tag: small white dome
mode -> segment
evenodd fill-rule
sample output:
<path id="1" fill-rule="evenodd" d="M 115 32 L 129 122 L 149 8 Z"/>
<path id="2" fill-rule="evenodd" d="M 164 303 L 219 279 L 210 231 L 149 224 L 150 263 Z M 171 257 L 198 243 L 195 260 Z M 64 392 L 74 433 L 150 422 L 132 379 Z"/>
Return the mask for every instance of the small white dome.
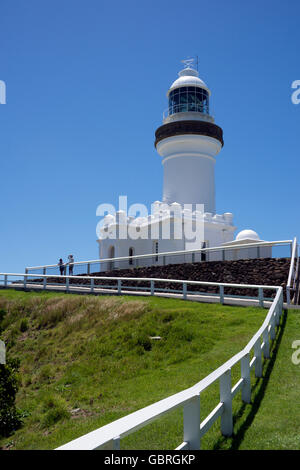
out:
<path id="1" fill-rule="evenodd" d="M 248 239 L 253 240 L 260 241 L 260 238 L 258 234 L 254 231 L 250 229 L 245 229 L 247 230 L 243 230 L 237 234 L 236 239 L 237 240 L 243 240 Z"/>
<path id="2" fill-rule="evenodd" d="M 200 87 L 206 90 L 209 94 L 210 95 L 211 93 L 209 89 L 202 79 L 201 80 L 198 76 L 198 72 L 194 69 L 190 68 L 185 68 L 178 73 L 179 77 L 177 80 L 175 80 L 168 91 L 167 96 L 169 95 L 169 94 L 173 89 L 185 86 L 195 86 Z"/>

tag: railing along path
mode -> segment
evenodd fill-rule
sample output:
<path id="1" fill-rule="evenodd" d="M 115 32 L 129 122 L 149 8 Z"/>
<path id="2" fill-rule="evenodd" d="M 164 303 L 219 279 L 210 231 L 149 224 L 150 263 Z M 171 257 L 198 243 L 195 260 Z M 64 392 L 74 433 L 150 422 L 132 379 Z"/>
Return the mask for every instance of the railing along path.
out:
<path id="1" fill-rule="evenodd" d="M 251 383 L 250 372 L 254 368 L 256 378 L 262 376 L 263 358 L 267 359 L 270 355 L 270 342 L 276 338 L 276 328 L 279 324 L 283 309 L 283 292 L 282 287 L 245 285 L 233 285 L 236 287 L 268 289 L 272 289 L 277 293 L 262 325 L 243 350 L 238 353 L 206 377 L 193 386 L 115 421 L 59 447 L 58 450 L 75 450 L 120 449 L 120 443 L 121 439 L 142 428 L 157 419 L 179 407 L 183 407 L 184 414 L 183 421 L 183 441 L 175 450 L 195 450 L 200 449 L 201 438 L 211 427 L 216 420 L 220 418 L 221 433 L 225 436 L 232 436 L 233 430 L 232 399 L 241 391 L 242 402 L 251 403 Z M 220 398 L 219 402 L 206 418 L 201 419 L 200 412 L 201 393 L 217 381 L 219 382 Z M 240 378 L 233 386 L 231 378 L 231 368 L 240 363 Z M 169 281 L 160 279 L 156 281 Z M 181 283 L 186 281 L 176 281 Z"/>
<path id="2" fill-rule="evenodd" d="M 270 342 L 275 339 L 276 331 L 283 309 L 283 287 L 254 285 L 232 284 L 166 279 L 124 278 L 99 277 L 90 279 L 91 284 L 88 288 L 93 289 L 93 281 L 97 280 L 117 280 L 117 292 L 122 294 L 122 281 L 151 281 L 151 294 L 155 295 L 155 283 L 176 283 L 182 285 L 182 296 L 186 300 L 188 292 L 187 285 L 213 285 L 219 287 L 219 299 L 222 304 L 226 295 L 224 288 L 229 287 L 258 290 L 259 305 L 263 306 L 264 298 L 263 293 L 264 289 L 273 290 L 275 295 L 266 317 L 262 325 L 243 350 L 237 354 L 195 385 L 160 401 L 128 415 L 59 447 L 60 450 L 89 449 L 119 449 L 121 439 L 145 426 L 151 422 L 179 407 L 183 407 L 184 412 L 183 425 L 183 442 L 178 446 L 177 450 L 187 449 L 191 450 L 200 449 L 201 438 L 219 417 L 221 421 L 221 431 L 224 436 L 232 436 L 233 428 L 232 401 L 240 390 L 243 402 L 250 403 L 251 399 L 251 384 L 250 371 L 254 368 L 256 377 L 262 377 L 262 358 L 268 358 L 270 354 Z M 200 418 L 200 401 L 201 393 L 218 380 L 219 381 L 220 399 L 217 405 L 205 419 Z M 22 287 L 26 289 L 28 276 L 43 279 L 44 284 L 49 276 L 30 275 L 7 273 L 0 273 L 0 278 L 4 275 L 4 287 L 8 287 L 8 277 L 24 277 Z M 240 363 L 240 379 L 233 385 L 231 379 L 231 368 Z M 70 276 L 64 276 L 66 283 L 64 287 L 68 291 L 70 287 L 68 283 Z M 78 278 L 86 279 L 86 275 Z M 172 292 L 172 288 L 164 291 Z M 15 286 L 11 283 L 10 288 Z M 48 285 L 43 285 L 44 289 Z"/>

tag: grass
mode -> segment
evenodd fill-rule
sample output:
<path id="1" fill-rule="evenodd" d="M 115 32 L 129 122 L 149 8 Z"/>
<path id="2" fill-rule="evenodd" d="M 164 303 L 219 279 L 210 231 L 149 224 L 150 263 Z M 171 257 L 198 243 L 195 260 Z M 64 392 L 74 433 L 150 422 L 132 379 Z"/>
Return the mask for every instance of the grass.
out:
<path id="1" fill-rule="evenodd" d="M 240 407 L 239 413 L 236 418 L 243 413 L 243 419 L 236 423 L 234 437 L 226 441 L 226 448 L 236 449 L 265 450 L 300 450 L 300 402 L 299 398 L 300 378 L 300 364 L 296 365 L 292 361 L 292 354 L 296 351 L 292 347 L 293 342 L 300 339 L 300 310 L 290 310 L 285 312 L 281 322 L 281 328 L 278 332 L 273 348 L 271 359 L 265 362 L 263 373 L 263 379 L 253 379 L 254 389 L 252 396 L 252 404 Z M 217 448 L 224 446 L 224 440 L 220 439 Z"/>
<path id="2" fill-rule="evenodd" d="M 67 294 L 8 291 L 1 290 L 0 295 L 0 308 L 6 312 L 2 325 L 4 331 L 2 338 L 7 346 L 9 356 L 21 359 L 20 376 L 21 386 L 17 396 L 17 406 L 22 411 L 24 422 L 23 427 L 8 438 L 0 440 L 0 447 L 15 449 L 52 449 L 125 415 L 193 385 L 244 347 L 263 321 L 267 311 L 257 308 L 233 307 L 154 297 L 112 296 L 83 296 Z M 202 440 L 202 448 L 260 448 L 267 436 L 251 434 L 257 416 L 263 412 L 265 390 L 261 391 L 262 384 L 266 382 L 268 390 L 277 365 L 277 359 L 274 366 L 269 360 L 266 367 L 274 367 L 271 377 L 256 382 L 253 405 L 243 405 L 239 395 L 234 399 L 235 435 L 232 439 L 222 439 L 218 421 Z M 121 447 L 125 449 L 172 449 L 182 442 L 182 411 L 181 408 L 122 440 Z M 218 402 L 218 389 L 216 383 L 201 395 L 201 413 L 204 418 Z M 278 407 L 283 407 L 289 397 L 289 388 L 286 382 L 286 394 L 278 396 Z M 286 366 L 282 366 L 278 378 L 288 374 Z M 239 368 L 234 368 L 232 372 L 234 379 L 239 378 Z M 293 415 L 290 409 L 286 406 L 286 419 Z M 274 411 L 272 406 L 265 409 L 266 416 Z M 283 434 L 284 418 L 278 432 Z M 288 316 L 298 322 L 296 313 Z M 283 385 L 279 379 L 274 391 Z M 296 424 L 296 413 L 291 421 Z M 300 446 L 291 439 L 290 444 Z M 161 339 L 150 339 L 159 335 Z M 295 382 L 299 384 L 299 373 Z M 262 417 L 267 426 L 267 418 Z"/>

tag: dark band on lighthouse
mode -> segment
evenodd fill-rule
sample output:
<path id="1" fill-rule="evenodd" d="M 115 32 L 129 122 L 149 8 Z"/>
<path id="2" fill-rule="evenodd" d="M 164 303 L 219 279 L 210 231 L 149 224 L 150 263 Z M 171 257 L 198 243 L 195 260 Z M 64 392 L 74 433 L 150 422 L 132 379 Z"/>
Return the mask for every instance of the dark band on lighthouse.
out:
<path id="1" fill-rule="evenodd" d="M 224 143 L 223 138 L 223 132 L 222 128 L 213 123 L 209 122 L 192 120 L 185 120 L 181 121 L 176 121 L 165 124 L 161 126 L 156 130 L 155 135 L 155 148 L 157 143 L 166 138 L 179 135 L 184 135 L 188 134 L 201 135 L 211 137 L 216 139 L 220 142 L 223 148 Z"/>

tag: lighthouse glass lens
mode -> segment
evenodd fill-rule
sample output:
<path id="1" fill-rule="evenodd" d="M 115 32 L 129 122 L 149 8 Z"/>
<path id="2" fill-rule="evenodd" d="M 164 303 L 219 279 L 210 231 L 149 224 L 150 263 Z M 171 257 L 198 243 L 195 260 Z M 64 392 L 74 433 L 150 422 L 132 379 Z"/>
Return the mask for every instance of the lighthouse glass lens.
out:
<path id="1" fill-rule="evenodd" d="M 197 112 L 202 113 L 209 114 L 209 99 L 208 92 L 202 88 L 196 87 L 182 87 L 171 91 L 169 97 L 169 114 L 172 114 L 186 112 Z"/>

